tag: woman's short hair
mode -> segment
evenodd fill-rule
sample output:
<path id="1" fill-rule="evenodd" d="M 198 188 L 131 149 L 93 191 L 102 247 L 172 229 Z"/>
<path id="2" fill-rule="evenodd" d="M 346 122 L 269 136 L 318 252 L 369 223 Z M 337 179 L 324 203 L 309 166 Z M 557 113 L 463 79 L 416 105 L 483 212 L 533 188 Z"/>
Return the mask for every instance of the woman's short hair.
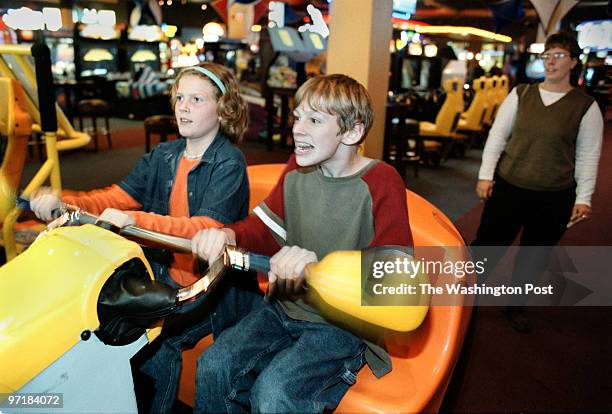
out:
<path id="1" fill-rule="evenodd" d="M 186 75 L 190 75 L 199 77 L 209 82 L 213 89 L 217 103 L 217 112 L 220 122 L 220 129 L 228 138 L 233 143 L 237 144 L 241 142 L 249 123 L 248 116 L 248 108 L 246 103 L 240 94 L 239 84 L 231 71 L 225 67 L 215 63 L 207 62 L 197 65 L 215 74 L 225 87 L 226 92 L 223 94 L 217 85 L 206 75 L 192 68 L 186 68 L 181 71 L 177 77 L 171 90 L 171 99 L 172 107 L 175 108 L 177 89 L 181 78 Z"/>
<path id="2" fill-rule="evenodd" d="M 296 107 L 304 100 L 312 109 L 336 116 L 341 133 L 349 132 L 358 122 L 364 125 L 364 133 L 359 143 L 363 142 L 372 125 L 374 117 L 370 95 L 364 86 L 351 77 L 340 74 L 331 74 L 312 78 L 305 82 L 298 90 L 296 94 Z"/>
<path id="3" fill-rule="evenodd" d="M 564 31 L 559 32 L 551 35 L 547 38 L 545 43 L 544 50 L 550 49 L 554 47 L 558 47 L 567 50 L 572 58 L 578 58 L 581 53 L 582 52 L 574 35 L 571 33 Z"/>

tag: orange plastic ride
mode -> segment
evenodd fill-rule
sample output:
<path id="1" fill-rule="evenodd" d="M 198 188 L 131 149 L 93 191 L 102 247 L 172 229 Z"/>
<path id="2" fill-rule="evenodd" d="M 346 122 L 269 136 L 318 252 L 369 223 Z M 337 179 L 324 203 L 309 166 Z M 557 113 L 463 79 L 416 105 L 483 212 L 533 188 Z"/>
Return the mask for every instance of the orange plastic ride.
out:
<path id="1" fill-rule="evenodd" d="M 461 349 L 471 313 L 471 307 L 458 295 L 456 304 L 445 306 L 431 306 L 423 324 L 411 333 L 389 333 L 386 337 L 387 348 L 392 358 L 393 371 L 378 380 L 366 366 L 360 371 L 356 384 L 352 386 L 337 408 L 337 412 L 438 412 Z M 410 222 L 416 250 L 419 246 L 465 246 L 463 239 L 452 223 L 443 213 L 421 197 L 407 190 L 407 200 Z M 265 164 L 247 167 L 251 190 L 250 204 L 252 208 L 268 195 L 284 168 L 284 164 Z M 183 367 L 179 389 L 179 400 L 193 406 L 195 390 L 195 369 L 197 358 L 213 340 L 210 336 L 201 340 L 193 349 L 183 352 Z M 467 257 L 455 257 L 457 261 Z"/>

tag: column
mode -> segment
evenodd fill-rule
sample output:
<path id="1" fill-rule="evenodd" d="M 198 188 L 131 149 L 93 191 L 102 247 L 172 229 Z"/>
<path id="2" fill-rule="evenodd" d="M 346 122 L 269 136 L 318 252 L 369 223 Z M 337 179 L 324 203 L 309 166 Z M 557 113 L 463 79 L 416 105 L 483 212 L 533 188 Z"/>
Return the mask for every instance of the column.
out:
<path id="1" fill-rule="evenodd" d="M 385 115 L 389 77 L 390 59 L 389 45 L 392 33 L 392 25 L 391 20 L 392 0 L 334 0 L 331 5 L 331 13 L 329 25 L 330 32 L 327 59 L 327 74 L 342 73 L 353 77 L 367 88 L 372 97 L 375 116 L 375 122 L 365 142 L 365 155 L 372 158 L 382 158 L 384 137 Z"/>

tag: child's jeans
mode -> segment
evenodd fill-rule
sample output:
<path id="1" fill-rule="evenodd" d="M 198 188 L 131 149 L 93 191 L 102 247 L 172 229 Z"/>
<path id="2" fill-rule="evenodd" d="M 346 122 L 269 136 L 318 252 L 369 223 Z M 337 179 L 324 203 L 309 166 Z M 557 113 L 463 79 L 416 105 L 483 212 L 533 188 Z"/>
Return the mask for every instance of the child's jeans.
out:
<path id="1" fill-rule="evenodd" d="M 263 305 L 232 327 L 224 331 L 210 347 L 199 357 L 196 378 L 196 397 L 194 413 L 245 412 L 286 413 L 290 412 L 311 413 L 334 409 L 356 379 L 357 373 L 364 363 L 365 344 L 356 336 L 333 325 L 290 319 L 278 303 L 264 301 Z"/>
<path id="2" fill-rule="evenodd" d="M 186 348 L 194 346 L 200 339 L 212 333 L 216 336 L 224 329 L 234 324 L 244 316 L 252 309 L 258 307 L 260 302 L 263 303 L 263 299 L 257 287 L 256 279 L 249 274 L 243 272 L 236 275 L 241 278 L 243 283 L 232 284 L 223 289 L 219 289 L 219 297 L 212 302 L 212 309 L 202 317 L 201 321 L 186 328 L 170 337 L 161 337 L 156 340 L 163 340 L 152 357 L 142 364 L 141 371 L 153 378 L 155 382 L 155 393 L 150 409 L 150 413 L 171 413 L 176 399 L 182 363 L 182 351 Z M 178 311 L 182 313 L 186 313 L 199 306 L 208 294 L 206 294 L 194 301 L 186 304 Z M 165 278 L 158 275 L 156 279 L 177 288 L 176 284 L 169 276 Z M 234 275 L 226 275 L 226 280 Z M 159 272 L 163 275 L 168 272 Z M 151 346 L 156 346 L 155 341 Z M 240 288 L 234 286 L 240 284 Z"/>

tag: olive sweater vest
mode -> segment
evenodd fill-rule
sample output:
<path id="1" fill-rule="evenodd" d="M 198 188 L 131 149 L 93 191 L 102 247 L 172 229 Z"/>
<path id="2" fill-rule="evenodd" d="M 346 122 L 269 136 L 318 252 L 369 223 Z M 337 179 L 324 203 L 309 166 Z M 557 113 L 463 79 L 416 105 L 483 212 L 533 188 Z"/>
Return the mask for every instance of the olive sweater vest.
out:
<path id="1" fill-rule="evenodd" d="M 497 174 L 512 185 L 529 190 L 542 191 L 561 191 L 575 186 L 574 174 L 576 147 L 576 141 L 582 119 L 594 99 L 577 89 L 573 89 L 548 107 L 543 104 L 537 84 L 532 85 L 518 85 L 517 92 L 519 101 L 515 121 L 510 138 L 501 156 L 497 169 Z"/>

